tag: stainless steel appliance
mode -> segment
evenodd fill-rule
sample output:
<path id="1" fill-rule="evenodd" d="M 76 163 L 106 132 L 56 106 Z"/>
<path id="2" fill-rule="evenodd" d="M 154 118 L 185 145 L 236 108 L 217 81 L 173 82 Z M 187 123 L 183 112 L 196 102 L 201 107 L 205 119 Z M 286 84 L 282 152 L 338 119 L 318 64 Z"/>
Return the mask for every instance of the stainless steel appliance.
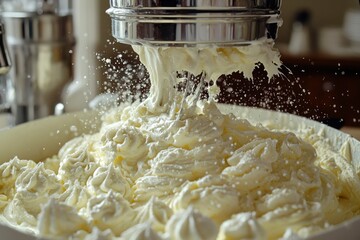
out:
<path id="1" fill-rule="evenodd" d="M 8 73 L 10 69 L 11 63 L 10 65 L 10 60 L 7 47 L 5 36 L 5 30 L 4 26 L 2 22 L 0 22 L 0 75 L 4 75 Z"/>
<path id="2" fill-rule="evenodd" d="M 281 0 L 167 0 L 110 0 L 110 8 L 107 12 L 112 17 L 112 34 L 118 41 L 130 44 L 147 44 L 161 46 L 181 46 L 206 45 L 212 44 L 221 45 L 245 45 L 249 44 L 253 41 L 263 38 L 275 39 L 277 34 L 278 28 L 282 22 L 279 16 L 279 11 L 281 4 Z"/>
<path id="3" fill-rule="evenodd" d="M 71 9 L 71 0 L 34 0 L 30 1 L 18 0 L 3 0 L 1 3 L 2 11 L 0 15 L 7 31 L 6 35 L 7 43 L 13 63 L 13 66 L 10 72 L 10 77 L 15 95 L 12 104 L 12 112 L 14 116 L 16 124 L 22 123 L 50 115 L 54 113 L 55 106 L 60 102 L 62 90 L 68 82 L 72 80 L 72 53 L 75 42 L 73 27 L 73 21 Z"/>
<path id="4" fill-rule="evenodd" d="M 8 73 L 10 69 L 11 65 L 5 37 L 5 30 L 4 26 L 2 22 L 0 22 L 0 115 L 8 115 L 10 107 L 9 108 L 8 93 L 9 82 L 8 79 Z"/>

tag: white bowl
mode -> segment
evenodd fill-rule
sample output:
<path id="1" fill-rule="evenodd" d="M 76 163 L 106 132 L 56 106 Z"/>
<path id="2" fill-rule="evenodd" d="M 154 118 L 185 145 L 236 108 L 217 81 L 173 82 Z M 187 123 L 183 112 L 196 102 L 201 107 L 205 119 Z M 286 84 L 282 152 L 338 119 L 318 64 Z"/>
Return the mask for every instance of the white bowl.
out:
<path id="1" fill-rule="evenodd" d="M 40 161 L 57 153 L 57 152 L 64 143 L 79 134 L 86 133 L 91 133 L 97 130 L 100 125 L 100 118 L 96 112 L 87 112 L 85 113 L 79 113 L 69 114 L 57 117 L 50 117 L 21 125 L 8 130 L 0 131 L 0 163 L 7 161 L 16 156 L 23 159 L 31 159 L 36 161 Z M 293 115 L 266 110 L 253 108 L 234 106 L 225 106 L 223 105 L 219 108 L 225 113 L 232 113 L 239 117 L 248 119 L 253 124 L 261 123 L 267 126 L 271 122 L 271 128 L 278 129 L 296 130 L 300 128 L 312 128 L 326 136 L 335 149 L 339 150 L 344 142 L 348 141 L 350 145 L 350 149 L 354 167 L 358 170 L 360 169 L 360 142 L 353 138 L 349 135 L 314 121 L 308 119 Z M 360 239 L 360 218 L 358 217 L 327 230 L 318 235 L 310 237 L 311 240 L 317 240 Z M 30 239 L 35 239 L 34 237 L 21 234 L 6 226 L 0 226 L 0 238 L 21 240 Z"/>

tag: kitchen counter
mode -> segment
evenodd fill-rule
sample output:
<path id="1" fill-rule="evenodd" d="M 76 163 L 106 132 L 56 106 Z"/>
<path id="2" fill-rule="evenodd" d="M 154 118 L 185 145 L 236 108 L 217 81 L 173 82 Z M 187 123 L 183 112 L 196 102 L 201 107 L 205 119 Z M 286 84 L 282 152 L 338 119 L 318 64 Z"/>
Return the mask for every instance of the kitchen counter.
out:
<path id="1" fill-rule="evenodd" d="M 345 132 L 349 134 L 360 141 L 360 128 L 356 127 L 351 127 L 345 126 L 347 127 L 344 127 L 340 130 L 344 132 Z"/>

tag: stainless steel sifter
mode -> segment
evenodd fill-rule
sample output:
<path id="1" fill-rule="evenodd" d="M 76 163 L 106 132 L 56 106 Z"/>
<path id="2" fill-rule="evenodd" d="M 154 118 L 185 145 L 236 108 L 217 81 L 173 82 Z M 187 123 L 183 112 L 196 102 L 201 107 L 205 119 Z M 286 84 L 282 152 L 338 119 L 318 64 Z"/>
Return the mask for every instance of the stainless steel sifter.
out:
<path id="1" fill-rule="evenodd" d="M 254 41 L 264 38 L 272 39 L 276 38 L 278 29 L 282 22 L 280 15 L 281 0 L 110 0 L 110 9 L 106 12 L 111 16 L 112 22 L 112 35 L 120 42 L 131 44 L 145 44 L 159 46 L 178 46 L 211 45 L 247 45 Z"/>

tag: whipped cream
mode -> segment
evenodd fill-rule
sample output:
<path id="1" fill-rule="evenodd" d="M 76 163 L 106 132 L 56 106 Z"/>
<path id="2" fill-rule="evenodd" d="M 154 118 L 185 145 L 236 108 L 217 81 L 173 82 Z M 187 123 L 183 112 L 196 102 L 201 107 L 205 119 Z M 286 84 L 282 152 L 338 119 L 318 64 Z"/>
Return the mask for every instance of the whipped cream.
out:
<path id="1" fill-rule="evenodd" d="M 77 137 L 63 146 L 57 155 L 40 163 L 30 160 L 13 159 L 0 166 L 0 210 L 6 222 L 16 227 L 25 228 L 40 237 L 76 239 L 201 239 L 227 240 L 234 239 L 285 239 L 289 236 L 305 237 L 351 218 L 360 212 L 360 182 L 345 146 L 341 152 L 335 152 L 327 140 L 317 133 L 300 129 L 295 133 L 251 124 L 246 120 L 222 112 L 226 107 L 217 105 L 214 100 L 199 100 L 192 95 L 187 96 L 177 91 L 176 71 L 187 71 L 195 75 L 206 73 L 206 81 L 215 80 L 221 75 L 241 70 L 248 78 L 259 61 L 263 63 L 270 76 L 277 74 L 280 65 L 279 54 L 265 41 L 251 46 L 236 48 L 207 48 L 201 49 L 134 47 L 141 60 L 149 70 L 152 84 L 149 97 L 145 101 L 121 106 L 108 112 L 103 118 L 103 124 L 98 133 Z"/>
<path id="2" fill-rule="evenodd" d="M 282 64 L 280 60 L 280 56 L 278 51 L 272 48 L 273 42 L 264 41 L 254 42 L 251 46 L 219 48 L 218 47 L 196 48 L 187 48 L 169 47 L 155 48 L 144 46 L 133 46 L 133 48 L 139 56 L 140 61 L 144 64 L 150 75 L 151 85 L 149 98 L 146 100 L 148 111 L 159 113 L 168 111 L 173 105 L 174 100 L 178 95 L 175 88 L 177 80 L 177 72 L 187 71 L 195 76 L 205 73 L 208 80 L 216 81 L 220 76 L 230 74 L 234 72 L 242 72 L 246 78 L 251 79 L 254 69 L 258 67 L 261 62 L 268 73 L 269 80 L 275 75 L 279 75 L 279 69 Z M 218 89 L 215 84 L 209 90 L 210 95 L 218 94 Z"/>
<path id="3" fill-rule="evenodd" d="M 168 222 L 166 226 L 166 232 L 169 236 L 170 239 L 179 240 L 186 239 L 203 240 L 201 239 L 215 240 L 217 236 L 217 227 L 213 221 L 209 218 L 200 213 L 195 211 L 192 207 L 188 207 L 186 210 L 180 211 L 174 214 Z"/>

